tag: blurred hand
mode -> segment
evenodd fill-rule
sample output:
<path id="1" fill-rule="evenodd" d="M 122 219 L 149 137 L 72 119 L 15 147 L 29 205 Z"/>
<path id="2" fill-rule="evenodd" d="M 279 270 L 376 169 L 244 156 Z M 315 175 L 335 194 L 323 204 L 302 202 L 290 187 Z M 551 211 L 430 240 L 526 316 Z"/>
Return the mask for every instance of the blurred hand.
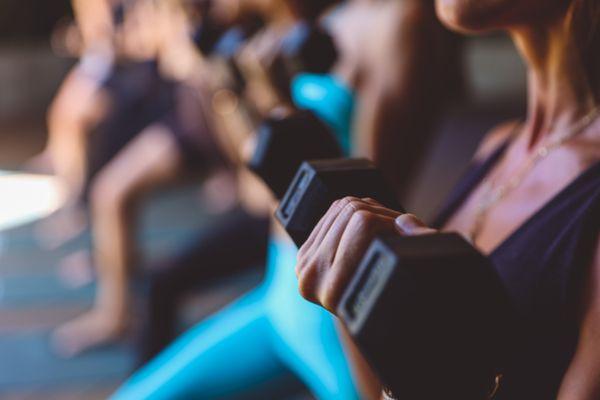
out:
<path id="1" fill-rule="evenodd" d="M 272 29 L 270 30 L 265 30 L 244 46 L 242 50 L 236 55 L 236 62 L 241 72 L 245 79 L 246 85 L 244 94 L 248 101 L 261 115 L 266 116 L 275 107 L 283 102 L 279 92 L 273 84 L 271 69 L 280 50 L 282 32 L 278 30 Z"/>
<path id="2" fill-rule="evenodd" d="M 369 246 L 375 237 L 382 234 L 413 235 L 430 234 L 436 232 L 427 226 L 413 215 L 400 213 L 386 208 L 374 200 L 366 198 L 347 197 L 333 203 L 328 211 L 319 222 L 299 252 L 296 270 L 301 295 L 308 300 L 322 306 L 334 314 L 341 297 Z"/>

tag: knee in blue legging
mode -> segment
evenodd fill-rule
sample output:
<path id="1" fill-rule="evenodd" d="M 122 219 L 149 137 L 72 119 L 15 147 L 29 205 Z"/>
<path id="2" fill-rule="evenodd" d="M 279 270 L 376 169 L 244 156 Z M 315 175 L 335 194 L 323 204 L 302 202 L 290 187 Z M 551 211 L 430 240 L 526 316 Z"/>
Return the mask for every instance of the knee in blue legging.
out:
<path id="1" fill-rule="evenodd" d="M 285 369 L 293 371 L 319 399 L 355 399 L 359 397 L 350 369 L 337 333 L 333 317 L 323 310 L 301 299 L 297 292 L 293 269 L 296 251 L 291 243 L 271 243 L 269 250 L 269 260 L 267 278 L 261 286 L 189 331 L 151 362 L 134 375 L 114 396 L 116 400 L 200 398 L 221 398 L 246 393 L 253 388 L 277 379 Z"/>
<path id="2" fill-rule="evenodd" d="M 264 295 L 260 289 L 243 297 L 222 311 L 202 322 L 182 336 L 161 354 L 132 376 L 113 396 L 112 400 L 132 400 L 143 399 L 162 400 L 198 398 L 203 399 L 224 398 L 265 383 L 279 375 L 283 369 L 281 364 L 272 353 L 268 338 L 268 323 L 265 317 L 261 303 Z"/>
<path id="3" fill-rule="evenodd" d="M 335 134 L 346 154 L 349 154 L 351 149 L 351 138 L 352 118 L 356 101 L 354 92 L 335 76 L 328 74 L 300 74 L 292 81 L 292 97 L 294 102 L 297 107 L 311 110 L 327 124 L 329 125 Z"/>

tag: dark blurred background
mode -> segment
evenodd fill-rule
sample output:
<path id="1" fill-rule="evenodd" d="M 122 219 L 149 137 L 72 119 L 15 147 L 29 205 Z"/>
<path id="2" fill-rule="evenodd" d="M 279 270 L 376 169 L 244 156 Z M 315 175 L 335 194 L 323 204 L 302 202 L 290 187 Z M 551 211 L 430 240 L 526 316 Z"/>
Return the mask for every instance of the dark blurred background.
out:
<path id="1" fill-rule="evenodd" d="M 0 35 L 2 35 L 3 41 L 13 41 L 17 43 L 30 40 L 36 41 L 44 41 L 50 33 L 56 22 L 70 12 L 69 2 L 65 0 L 50 0 L 42 2 L 34 0 L 2 0 L 0 4 L 2 8 L 3 12 L 0 16 Z"/>
<path id="2" fill-rule="evenodd" d="M 58 86 L 74 60 L 56 57 L 51 50 L 50 43 L 51 32 L 57 24 L 71 14 L 69 0 L 49 0 L 45 1 L 27 0 L 0 0 L 0 88 L 0 166 L 14 167 L 27 156 L 36 153 L 44 144 L 44 121 L 45 111 Z"/>

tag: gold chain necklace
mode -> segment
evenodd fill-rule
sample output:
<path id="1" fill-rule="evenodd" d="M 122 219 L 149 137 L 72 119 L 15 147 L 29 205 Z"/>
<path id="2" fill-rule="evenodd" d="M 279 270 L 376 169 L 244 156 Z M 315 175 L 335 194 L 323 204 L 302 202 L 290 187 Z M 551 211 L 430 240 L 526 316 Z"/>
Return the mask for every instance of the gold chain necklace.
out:
<path id="1" fill-rule="evenodd" d="M 479 204 L 476 211 L 474 221 L 469 232 L 469 238 L 471 243 L 475 243 L 482 231 L 491 209 L 508 196 L 513 191 L 520 186 L 529 173 L 540 161 L 544 159 L 554 150 L 558 148 L 568 141 L 586 130 L 600 115 L 600 107 L 596 107 L 591 112 L 586 115 L 569 130 L 564 133 L 549 140 L 535 151 L 515 174 L 505 183 L 497 186 L 492 183 L 490 179 L 485 179 L 482 184 L 483 189 L 482 199 Z"/>

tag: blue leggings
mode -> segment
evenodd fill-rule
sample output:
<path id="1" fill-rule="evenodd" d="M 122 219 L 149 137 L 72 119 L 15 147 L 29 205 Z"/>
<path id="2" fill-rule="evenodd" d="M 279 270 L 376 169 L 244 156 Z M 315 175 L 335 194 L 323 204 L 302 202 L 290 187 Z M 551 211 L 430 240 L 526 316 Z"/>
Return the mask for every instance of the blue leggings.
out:
<path id="1" fill-rule="evenodd" d="M 112 396 L 113 400 L 145 399 L 172 399 L 242 397 L 247 390 L 264 385 L 287 368 L 296 374 L 318 399 L 358 399 L 359 395 L 332 316 L 322 309 L 302 299 L 298 293 L 294 267 L 296 260 L 296 248 L 292 243 L 272 241 L 269 246 L 267 276 L 263 284 L 187 332 L 161 354 L 135 374 Z"/>

